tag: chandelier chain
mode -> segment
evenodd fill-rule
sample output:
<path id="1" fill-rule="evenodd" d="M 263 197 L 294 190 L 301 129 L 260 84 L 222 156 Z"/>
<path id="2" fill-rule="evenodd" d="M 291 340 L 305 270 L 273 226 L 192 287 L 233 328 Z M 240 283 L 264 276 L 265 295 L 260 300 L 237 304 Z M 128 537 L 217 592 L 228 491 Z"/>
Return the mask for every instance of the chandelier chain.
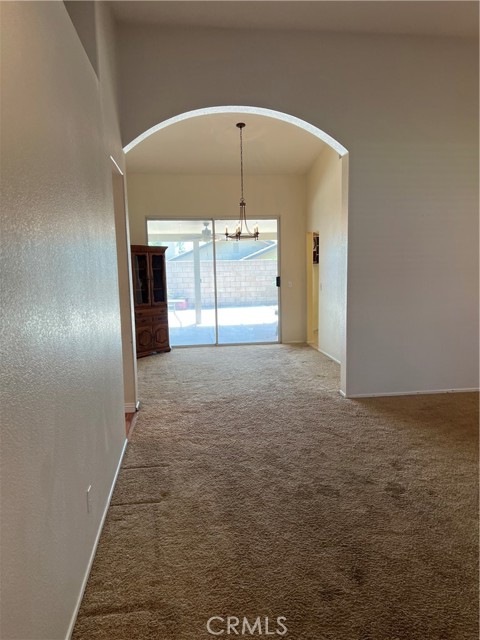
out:
<path id="1" fill-rule="evenodd" d="M 244 202 L 244 184 L 243 163 L 243 127 L 240 127 L 240 159 L 241 181 L 241 202 Z"/>
<path id="2" fill-rule="evenodd" d="M 259 235 L 258 224 L 254 226 L 253 232 L 249 229 L 246 216 L 246 204 L 244 198 L 244 182 L 243 159 L 243 129 L 246 123 L 240 122 L 236 125 L 240 132 L 240 179 L 241 187 L 240 214 L 239 221 L 236 227 L 235 232 L 230 234 L 228 231 L 228 227 L 225 228 L 225 239 L 227 240 L 230 238 L 234 239 L 238 241 L 243 237 L 253 238 L 254 240 L 258 240 Z M 245 226 L 246 235 L 242 232 Z"/>

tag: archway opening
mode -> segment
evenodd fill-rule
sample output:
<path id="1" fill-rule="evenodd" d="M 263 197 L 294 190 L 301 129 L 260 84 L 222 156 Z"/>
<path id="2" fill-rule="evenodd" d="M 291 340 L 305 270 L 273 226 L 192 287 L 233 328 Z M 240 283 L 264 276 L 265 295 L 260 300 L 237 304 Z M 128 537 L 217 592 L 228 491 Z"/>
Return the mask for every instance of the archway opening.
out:
<path id="1" fill-rule="evenodd" d="M 217 106 L 198 109 L 179 114 L 161 122 L 153 126 L 138 136 L 124 147 L 123 150 L 126 154 L 143 141 L 159 131 L 175 124 L 189 119 L 206 115 L 223 114 L 250 114 L 259 115 L 275 119 L 292 124 L 306 131 L 324 142 L 338 153 L 340 157 L 347 155 L 348 151 L 343 145 L 321 129 L 295 116 L 274 110 L 259 107 L 243 106 Z"/>
<path id="2" fill-rule="evenodd" d="M 250 137 L 248 151 L 254 157 L 257 142 L 256 159 L 267 164 L 268 154 L 284 136 L 279 125 L 290 135 L 294 132 L 303 140 L 316 141 L 320 149 L 313 158 L 310 148 L 309 165 L 296 169 L 297 183 L 294 187 L 289 161 L 297 151 L 293 141 L 288 148 L 274 150 L 278 160 L 283 159 L 284 165 L 275 162 L 269 167 L 247 169 L 247 197 L 253 201 L 249 217 L 277 217 L 280 223 L 281 281 L 280 315 L 283 319 L 283 342 L 307 342 L 341 365 L 340 391 L 345 392 L 347 358 L 346 339 L 347 243 L 348 223 L 348 149 L 321 129 L 294 116 L 269 109 L 246 106 L 221 106 L 194 110 L 177 115 L 152 127 L 125 146 L 130 218 L 130 233 L 133 244 L 148 244 L 148 219 L 213 219 L 220 210 L 225 218 L 226 211 L 234 211 L 238 175 L 236 166 L 232 169 L 226 160 L 221 169 L 212 160 L 219 149 L 211 124 L 222 119 L 221 133 L 232 130 L 232 137 L 220 141 L 221 151 L 217 154 L 220 160 L 224 149 L 231 148 L 237 154 L 236 143 L 232 143 L 235 123 L 240 115 L 246 122 Z M 263 130 L 261 135 L 247 124 L 249 118 L 276 123 L 275 142 Z M 198 145 L 193 137 L 208 121 L 212 144 L 200 136 Z M 299 189 L 299 183 L 303 183 L 303 194 L 295 203 L 289 201 L 290 193 Z M 171 151 L 161 164 L 162 153 L 155 153 L 155 139 L 159 142 L 158 149 Z M 313 239 L 318 237 L 315 256 L 311 245 Z M 195 152 L 197 164 L 192 164 L 192 148 Z M 265 196 L 269 189 L 274 195 Z"/>

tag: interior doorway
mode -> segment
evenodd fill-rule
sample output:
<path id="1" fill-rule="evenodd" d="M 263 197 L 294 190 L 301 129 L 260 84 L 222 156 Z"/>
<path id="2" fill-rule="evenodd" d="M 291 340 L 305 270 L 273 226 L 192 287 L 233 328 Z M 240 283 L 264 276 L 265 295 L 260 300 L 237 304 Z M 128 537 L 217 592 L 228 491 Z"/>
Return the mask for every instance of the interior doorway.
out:
<path id="1" fill-rule="evenodd" d="M 203 219 L 199 220 L 147 220 L 147 232 L 148 244 L 152 246 L 167 246 L 166 257 L 170 343 L 173 347 L 184 346 L 271 343 L 280 341 L 279 320 L 279 290 L 278 219 L 260 219 L 261 237 L 258 241 L 246 239 L 239 241 L 225 239 L 225 227 L 234 228 L 237 221 L 222 219 Z"/>
<path id="2" fill-rule="evenodd" d="M 319 236 L 318 232 L 307 232 L 306 245 L 306 271 L 307 325 L 307 341 L 310 346 L 318 349 L 319 343 L 318 341 L 319 329 Z"/>
<path id="3" fill-rule="evenodd" d="M 238 172 L 238 132 L 235 125 L 239 120 L 246 122 L 248 157 L 246 172 L 248 179 L 249 217 L 254 221 L 260 211 L 272 211 L 282 222 L 282 285 L 277 321 L 277 341 L 291 343 L 308 341 L 317 344 L 317 349 L 341 365 L 340 393 L 348 396 L 347 371 L 347 273 L 349 153 L 342 144 L 314 125 L 289 114 L 265 108 L 237 105 L 226 105 L 185 111 L 161 121 L 139 135 L 124 147 L 129 177 L 129 203 L 132 213 L 132 237 L 140 244 L 146 244 L 146 221 L 153 216 L 165 220 L 186 220 L 191 212 L 200 228 L 212 231 L 215 220 L 222 221 L 234 201 L 237 182 L 233 178 Z M 320 262 L 317 270 L 310 269 L 310 286 L 306 289 L 305 252 L 305 234 L 318 230 L 320 241 Z M 190 344 L 220 344 L 218 318 L 220 308 L 215 302 L 214 322 L 209 328 L 209 337 Z M 189 302 L 171 295 L 170 314 L 173 325 Z M 196 332 L 203 331 L 204 310 L 193 294 L 195 315 L 202 315 L 202 322 L 197 322 Z M 302 184 L 294 184 L 297 175 L 303 176 Z M 196 289 L 201 291 L 204 284 L 201 277 Z M 307 317 L 307 296 L 310 296 L 310 312 Z M 172 343 L 176 344 L 172 327 Z M 314 339 L 318 324 L 318 338 Z M 224 228 L 216 230 L 223 235 Z"/>

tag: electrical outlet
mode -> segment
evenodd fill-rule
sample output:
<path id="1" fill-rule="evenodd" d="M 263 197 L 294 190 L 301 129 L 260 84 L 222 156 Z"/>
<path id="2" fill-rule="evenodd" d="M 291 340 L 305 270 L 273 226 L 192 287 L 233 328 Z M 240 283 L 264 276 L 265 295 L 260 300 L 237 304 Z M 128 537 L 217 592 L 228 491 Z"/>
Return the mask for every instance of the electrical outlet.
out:
<path id="1" fill-rule="evenodd" d="M 87 489 L 86 495 L 86 499 L 87 513 L 91 513 L 92 508 L 91 495 L 91 491 L 92 487 L 90 484 L 89 487 Z"/>

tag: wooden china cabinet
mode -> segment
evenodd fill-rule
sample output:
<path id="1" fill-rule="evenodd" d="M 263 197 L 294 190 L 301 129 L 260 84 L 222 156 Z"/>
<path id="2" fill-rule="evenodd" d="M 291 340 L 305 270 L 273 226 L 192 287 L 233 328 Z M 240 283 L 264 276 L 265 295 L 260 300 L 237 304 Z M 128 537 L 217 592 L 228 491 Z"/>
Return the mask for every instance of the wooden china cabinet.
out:
<path id="1" fill-rule="evenodd" d="M 170 351 L 168 324 L 168 313 L 165 256 L 166 247 L 159 247 L 136 245 L 131 245 L 132 272 L 135 318 L 137 358 L 157 352 Z"/>

